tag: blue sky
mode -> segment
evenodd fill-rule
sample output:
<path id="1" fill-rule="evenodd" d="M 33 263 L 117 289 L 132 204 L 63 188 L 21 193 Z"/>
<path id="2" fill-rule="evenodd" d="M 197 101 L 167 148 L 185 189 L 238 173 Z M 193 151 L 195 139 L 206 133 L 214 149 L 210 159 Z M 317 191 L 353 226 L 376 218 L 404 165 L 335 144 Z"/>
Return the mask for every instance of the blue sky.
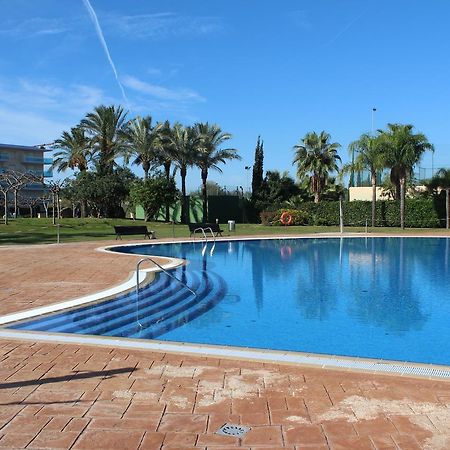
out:
<path id="1" fill-rule="evenodd" d="M 424 1 L 352 0 L 277 0 L 167 0 L 163 2 L 102 0 L 91 0 L 118 76 L 118 81 L 88 11 L 87 0 L 0 0 L 0 142 L 31 145 L 53 141 L 99 104 L 124 104 L 130 116 L 150 114 L 155 120 L 179 121 L 186 125 L 199 121 L 213 122 L 234 136 L 229 145 L 238 149 L 243 160 L 226 164 L 223 174 L 211 173 L 210 178 L 231 189 L 249 182 L 244 166 L 252 164 L 257 136 L 262 135 L 265 151 L 265 170 L 288 170 L 294 175 L 292 147 L 309 131 L 325 130 L 342 146 L 340 154 L 344 162 L 348 161 L 347 144 L 371 128 L 372 107 L 376 107 L 375 128 L 383 128 L 388 122 L 411 123 L 435 145 L 434 167 L 450 166 L 450 137 L 448 133 L 450 98 L 450 3 L 445 0 Z M 188 175 L 188 186 L 193 189 L 200 185 L 199 172 L 191 171 Z M 427 154 L 421 166 L 431 168 L 432 158 Z"/>

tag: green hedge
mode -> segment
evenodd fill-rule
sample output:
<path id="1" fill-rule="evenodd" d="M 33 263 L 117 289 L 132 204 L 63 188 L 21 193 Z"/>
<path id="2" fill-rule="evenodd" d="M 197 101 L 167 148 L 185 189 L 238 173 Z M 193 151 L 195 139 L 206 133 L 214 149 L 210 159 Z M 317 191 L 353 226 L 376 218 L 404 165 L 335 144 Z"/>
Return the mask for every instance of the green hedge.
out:
<path id="1" fill-rule="evenodd" d="M 282 213 L 287 210 L 292 216 L 294 225 L 314 225 L 339 226 L 339 201 L 323 201 L 317 204 L 310 202 L 306 202 L 297 210 L 281 209 L 274 213 L 262 212 L 263 223 L 280 224 L 279 219 Z M 433 228 L 445 226 L 445 221 L 442 216 L 442 206 L 431 198 L 427 199 L 407 199 L 405 203 L 405 226 L 413 228 Z M 365 226 L 366 222 L 371 226 L 371 201 L 366 201 L 343 202 L 344 220 L 344 226 Z M 398 201 L 378 201 L 376 205 L 376 226 L 400 227 L 400 206 Z"/>

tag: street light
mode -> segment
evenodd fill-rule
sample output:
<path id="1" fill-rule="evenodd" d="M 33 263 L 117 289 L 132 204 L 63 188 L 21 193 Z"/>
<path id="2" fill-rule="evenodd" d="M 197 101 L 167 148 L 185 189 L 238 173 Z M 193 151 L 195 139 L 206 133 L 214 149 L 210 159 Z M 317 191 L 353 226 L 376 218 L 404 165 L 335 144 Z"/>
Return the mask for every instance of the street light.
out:
<path id="1" fill-rule="evenodd" d="M 246 191 L 249 192 L 249 171 L 252 167 L 251 165 L 249 166 L 245 166 L 246 174 Z"/>
<path id="2" fill-rule="evenodd" d="M 374 125 L 375 113 L 377 110 L 374 106 L 372 109 L 372 126 L 371 133 L 373 137 L 374 134 Z"/>

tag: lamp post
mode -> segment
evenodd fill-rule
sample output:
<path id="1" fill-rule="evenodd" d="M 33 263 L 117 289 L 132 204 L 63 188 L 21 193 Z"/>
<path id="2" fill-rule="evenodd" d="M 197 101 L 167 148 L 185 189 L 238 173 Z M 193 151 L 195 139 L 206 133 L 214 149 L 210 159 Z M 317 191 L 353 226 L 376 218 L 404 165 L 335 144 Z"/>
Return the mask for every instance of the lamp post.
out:
<path id="1" fill-rule="evenodd" d="M 245 166 L 246 174 L 246 190 L 248 194 L 249 191 L 249 171 L 252 167 L 251 165 L 249 166 Z"/>
<path id="2" fill-rule="evenodd" d="M 372 109 L 372 120 L 371 133 L 373 137 L 374 135 L 374 127 L 375 117 L 375 113 L 377 110 L 374 106 Z"/>

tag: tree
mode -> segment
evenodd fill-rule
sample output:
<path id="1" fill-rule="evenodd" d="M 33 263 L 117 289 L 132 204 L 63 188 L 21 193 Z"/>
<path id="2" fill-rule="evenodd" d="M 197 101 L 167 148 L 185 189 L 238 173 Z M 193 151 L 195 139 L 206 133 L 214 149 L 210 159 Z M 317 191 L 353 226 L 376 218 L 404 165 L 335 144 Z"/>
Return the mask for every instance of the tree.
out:
<path id="1" fill-rule="evenodd" d="M 4 217 L 4 223 L 8 224 L 9 207 L 8 200 L 8 194 L 12 191 L 14 198 L 14 211 L 15 217 L 17 217 L 18 205 L 18 194 L 21 189 L 29 183 L 38 182 L 42 182 L 41 178 L 31 173 L 15 171 L 16 170 L 5 170 L 0 173 L 0 191 L 3 195 Z"/>
<path id="2" fill-rule="evenodd" d="M 450 197 L 449 193 L 450 189 L 450 169 L 441 168 L 431 180 L 430 185 L 433 188 L 440 188 L 445 190 L 446 216 L 446 229 L 449 229 L 450 221 Z"/>
<path id="3" fill-rule="evenodd" d="M 264 144 L 260 139 L 260 136 L 258 136 L 257 142 L 255 150 L 255 156 L 253 168 L 252 179 L 252 200 L 255 201 L 259 198 L 260 191 L 262 187 L 263 181 L 263 168 L 264 152 L 263 148 Z"/>
<path id="4" fill-rule="evenodd" d="M 366 169 L 370 171 L 372 191 L 372 209 L 371 211 L 372 227 L 375 227 L 376 211 L 376 199 L 377 177 L 378 172 L 384 168 L 384 157 L 383 148 L 379 137 L 374 137 L 366 133 L 361 135 L 359 139 L 350 143 L 349 148 L 349 152 L 352 154 L 357 153 L 357 156 L 351 167 L 352 172 Z"/>
<path id="5" fill-rule="evenodd" d="M 138 180 L 133 183 L 130 192 L 131 199 L 135 206 L 141 205 L 144 210 L 145 220 L 148 221 L 154 217 L 162 205 L 168 204 L 171 205 L 178 199 L 178 193 L 174 179 L 171 177 L 168 181 L 164 175 L 160 173 L 155 176 L 144 180 Z"/>
<path id="6" fill-rule="evenodd" d="M 86 202 L 92 213 L 99 217 L 124 217 L 122 203 L 128 198 L 131 186 L 136 177 L 128 168 L 118 168 L 111 174 L 104 174 L 93 172 L 85 172 L 78 174 L 75 180 L 70 183 L 70 191 L 68 197 L 72 201 Z"/>
<path id="7" fill-rule="evenodd" d="M 171 131 L 170 136 L 171 143 L 174 150 L 173 159 L 174 163 L 180 170 L 182 198 L 181 211 L 181 222 L 187 224 L 189 221 L 189 207 L 188 198 L 186 194 L 186 184 L 187 168 L 194 165 L 197 152 L 197 147 L 198 139 L 194 127 L 183 127 L 180 123 L 175 123 Z"/>
<path id="8" fill-rule="evenodd" d="M 114 164 L 115 158 L 126 152 L 126 143 L 124 131 L 126 116 L 127 114 L 121 106 L 107 106 L 101 105 L 95 108 L 93 112 L 87 114 L 80 124 L 90 137 L 93 145 L 92 150 L 97 159 L 96 163 L 98 172 L 103 175 L 113 173 Z"/>
<path id="9" fill-rule="evenodd" d="M 396 199 L 400 201 L 400 218 L 401 228 L 404 228 L 405 194 L 405 187 L 407 179 L 411 176 L 414 167 L 420 160 L 424 152 L 428 150 L 434 151 L 433 145 L 429 143 L 425 135 L 421 133 L 413 134 L 413 125 L 392 124 L 388 124 L 388 129 L 380 133 L 380 142 L 383 147 L 383 151 L 385 155 L 385 166 L 391 169 L 390 176 L 392 182 L 396 187 Z"/>
<path id="10" fill-rule="evenodd" d="M 203 222 L 208 222 L 207 189 L 207 182 L 208 174 L 210 169 L 216 170 L 222 172 L 218 164 L 220 163 L 225 164 L 227 160 L 239 160 L 242 158 L 237 154 L 237 150 L 232 148 L 222 149 L 220 147 L 223 143 L 232 138 L 231 134 L 222 131 L 219 126 L 206 123 L 196 123 L 195 128 L 197 135 L 197 153 L 195 165 L 201 170 L 203 206 Z"/>
<path id="11" fill-rule="evenodd" d="M 337 161 L 342 161 L 336 151 L 341 145 L 336 142 L 330 143 L 331 136 L 323 130 L 318 136 L 315 132 L 310 132 L 305 135 L 300 144 L 293 146 L 296 153 L 294 159 L 293 164 L 297 164 L 297 176 L 301 180 L 309 176 L 310 184 L 310 191 L 314 196 L 314 202 L 319 203 L 321 194 L 325 187 L 330 174 L 338 170 Z"/>
<path id="12" fill-rule="evenodd" d="M 53 147 L 61 150 L 55 153 L 52 167 L 56 168 L 58 172 L 64 171 L 70 168 L 72 170 L 77 169 L 81 172 L 88 170 L 88 161 L 90 156 L 91 140 L 86 136 L 85 131 L 80 125 L 72 128 L 70 132 L 64 131 L 59 139 L 56 140 Z"/>
<path id="13" fill-rule="evenodd" d="M 127 123 L 125 130 L 125 137 L 129 146 L 127 157 L 131 156 L 135 157 L 132 163 L 141 165 L 144 171 L 144 179 L 148 178 L 149 171 L 158 164 L 158 158 L 162 149 L 162 137 L 161 132 L 162 124 L 157 124 L 152 127 L 152 120 L 151 116 L 141 117 L 139 116 Z"/>
<path id="14" fill-rule="evenodd" d="M 258 210 L 262 210 L 268 207 L 274 207 L 279 208 L 281 204 L 287 201 L 292 197 L 298 195 L 300 191 L 294 180 L 289 176 L 288 172 L 281 173 L 278 171 L 267 171 L 265 177 L 261 186 L 259 200 L 257 200 L 255 205 Z"/>

